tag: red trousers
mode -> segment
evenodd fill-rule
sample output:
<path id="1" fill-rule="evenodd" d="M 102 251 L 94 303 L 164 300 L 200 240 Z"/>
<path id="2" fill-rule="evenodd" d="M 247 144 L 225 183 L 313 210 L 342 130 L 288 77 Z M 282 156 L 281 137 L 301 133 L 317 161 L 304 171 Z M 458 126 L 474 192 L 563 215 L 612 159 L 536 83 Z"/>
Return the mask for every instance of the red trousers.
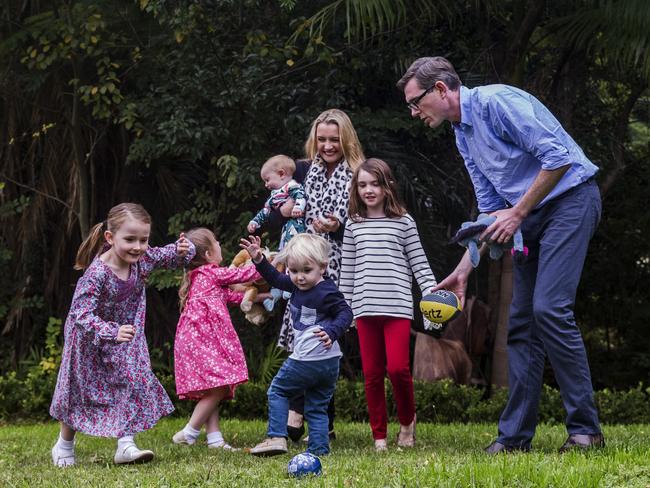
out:
<path id="1" fill-rule="evenodd" d="M 399 422 L 403 425 L 408 425 L 413 421 L 415 413 L 415 405 L 412 375 L 410 371 L 409 362 L 410 329 L 411 321 L 408 319 L 383 316 L 372 316 L 356 318 L 365 386 L 366 397 L 371 428 L 374 439 L 385 439 L 387 435 L 387 414 L 384 381 L 386 371 L 393 387 L 393 395 L 396 402 Z"/>

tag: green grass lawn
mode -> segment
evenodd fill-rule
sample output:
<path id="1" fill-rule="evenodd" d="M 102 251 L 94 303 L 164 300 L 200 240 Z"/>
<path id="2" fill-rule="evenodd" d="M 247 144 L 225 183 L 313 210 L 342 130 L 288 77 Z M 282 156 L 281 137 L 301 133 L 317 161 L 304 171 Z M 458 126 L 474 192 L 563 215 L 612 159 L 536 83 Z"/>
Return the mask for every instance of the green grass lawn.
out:
<path id="1" fill-rule="evenodd" d="M 539 430 L 531 453 L 489 457 L 481 451 L 495 436 L 496 425 L 453 425 L 419 424 L 417 428 L 417 448 L 408 450 L 397 449 L 394 443 L 397 427 L 392 425 L 389 434 L 389 452 L 375 454 L 368 426 L 364 424 L 337 422 L 338 439 L 332 443 L 332 455 L 322 458 L 324 472 L 321 477 L 296 480 L 287 477 L 286 466 L 290 458 L 305 449 L 300 445 L 291 445 L 289 454 L 270 458 L 256 458 L 244 452 L 215 452 L 206 448 L 204 435 L 195 446 L 174 446 L 170 440 L 172 435 L 185 424 L 183 419 L 165 419 L 152 430 L 139 435 L 136 439 L 140 447 L 154 450 L 156 457 L 152 463 L 134 466 L 114 466 L 112 462 L 116 441 L 79 435 L 77 441 L 77 466 L 60 470 L 52 465 L 50 451 L 58 433 L 58 426 L 55 422 L 32 425 L 5 425 L 0 428 L 0 487 L 22 486 L 204 486 L 325 486 L 360 487 L 465 486 L 498 487 L 506 486 L 581 487 L 603 486 L 650 487 L 650 425 L 606 426 L 605 431 L 607 448 L 596 452 L 559 455 L 555 452 L 565 439 L 564 427 L 542 425 Z M 224 420 L 223 430 L 227 440 L 236 447 L 250 447 L 263 438 L 266 424 L 262 421 Z"/>

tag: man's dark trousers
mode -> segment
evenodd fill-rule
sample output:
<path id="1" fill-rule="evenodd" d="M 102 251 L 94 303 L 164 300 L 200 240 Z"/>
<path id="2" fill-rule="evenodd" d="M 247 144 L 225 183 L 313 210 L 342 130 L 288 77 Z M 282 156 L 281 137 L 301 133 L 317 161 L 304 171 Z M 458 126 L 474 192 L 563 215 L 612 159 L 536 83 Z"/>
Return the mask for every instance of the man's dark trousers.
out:
<path id="1" fill-rule="evenodd" d="M 576 293 L 590 240 L 596 230 L 601 214 L 601 200 L 598 188 L 593 178 L 548 202 L 528 215 L 521 227 L 525 244 L 529 249 L 529 257 L 523 265 L 514 264 L 513 299 L 511 306 L 508 335 L 509 399 L 500 419 L 498 442 L 508 446 L 528 448 L 535 433 L 546 354 L 549 359 L 559 386 L 567 414 L 566 425 L 569 434 L 600 434 L 600 429 L 589 368 L 582 336 L 576 325 L 573 313 Z"/>

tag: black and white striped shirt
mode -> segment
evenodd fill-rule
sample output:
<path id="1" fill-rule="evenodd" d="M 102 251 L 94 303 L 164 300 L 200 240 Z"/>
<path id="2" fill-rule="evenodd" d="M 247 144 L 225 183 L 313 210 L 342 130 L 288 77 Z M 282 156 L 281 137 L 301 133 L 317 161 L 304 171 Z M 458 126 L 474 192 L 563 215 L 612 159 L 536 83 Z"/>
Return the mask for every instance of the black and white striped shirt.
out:
<path id="1" fill-rule="evenodd" d="M 422 247 L 414 219 L 408 214 L 397 218 L 367 218 L 355 223 L 349 218 L 345 228 L 342 251 L 342 261 L 339 288 L 352 308 L 355 317 L 383 315 L 413 319 L 412 279 L 414 275 L 423 293 L 427 293 L 437 284 Z"/>

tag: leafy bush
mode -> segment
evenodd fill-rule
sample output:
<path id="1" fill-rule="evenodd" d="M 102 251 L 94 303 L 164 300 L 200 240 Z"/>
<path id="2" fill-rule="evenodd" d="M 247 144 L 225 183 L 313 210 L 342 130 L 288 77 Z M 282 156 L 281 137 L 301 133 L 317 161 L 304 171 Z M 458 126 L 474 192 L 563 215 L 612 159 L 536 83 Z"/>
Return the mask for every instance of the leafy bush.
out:
<path id="1" fill-rule="evenodd" d="M 415 390 L 416 404 L 418 408 L 418 419 L 426 419 L 433 421 L 442 423 L 455 422 L 463 422 L 468 421 L 468 412 L 472 406 L 478 404 L 484 391 L 463 385 L 456 385 L 452 382 L 447 380 L 434 383 L 415 382 Z"/>
<path id="2" fill-rule="evenodd" d="M 483 390 L 446 381 L 433 383 L 416 382 L 414 386 L 419 421 L 440 423 L 463 422 L 496 422 L 506 402 L 508 393 L 506 389 L 495 389 L 487 399 Z M 55 337 L 51 342 L 47 358 L 29 368 L 24 375 L 12 372 L 0 377 L 0 420 L 45 420 L 49 418 L 49 406 L 56 382 L 56 370 L 51 367 L 51 361 L 58 366 L 61 357 L 57 354 Z M 650 423 L 650 411 L 647 407 L 650 397 L 650 388 L 640 385 L 628 391 L 603 390 L 594 393 L 602 423 L 618 424 Z M 238 386 L 234 400 L 222 403 L 221 412 L 224 417 L 246 419 L 267 418 L 267 383 L 250 382 Z M 358 381 L 340 380 L 337 385 L 335 398 L 337 417 L 342 420 L 364 422 L 368 420 L 365 398 L 364 384 Z M 542 390 L 539 413 L 540 422 L 563 423 L 565 415 L 559 391 L 545 385 Z M 173 374 L 159 373 L 159 378 L 176 407 L 175 416 L 189 417 L 196 402 L 177 399 Z M 390 383 L 386 379 L 386 392 L 389 415 L 395 419 L 395 408 Z"/>
<path id="3" fill-rule="evenodd" d="M 650 387 L 644 387 L 641 383 L 636 387 L 626 391 L 618 391 L 606 389 L 596 392 L 595 397 L 596 404 L 600 414 L 601 421 L 609 423 L 631 424 L 634 423 L 648 423 L 650 419 L 650 410 L 647 403 L 650 399 Z"/>
<path id="4" fill-rule="evenodd" d="M 266 393 L 268 386 L 262 384 L 250 382 L 241 385 L 236 389 L 235 398 L 231 401 L 223 402 L 220 408 L 220 414 L 225 417 L 246 419 L 265 418 L 267 415 L 267 410 Z M 182 417 L 189 417 L 191 414 L 196 402 L 189 400 L 180 400 L 176 394 L 174 378 L 172 375 L 166 375 L 159 378 L 163 386 L 166 390 L 173 402 L 176 408 L 174 415 Z"/>

